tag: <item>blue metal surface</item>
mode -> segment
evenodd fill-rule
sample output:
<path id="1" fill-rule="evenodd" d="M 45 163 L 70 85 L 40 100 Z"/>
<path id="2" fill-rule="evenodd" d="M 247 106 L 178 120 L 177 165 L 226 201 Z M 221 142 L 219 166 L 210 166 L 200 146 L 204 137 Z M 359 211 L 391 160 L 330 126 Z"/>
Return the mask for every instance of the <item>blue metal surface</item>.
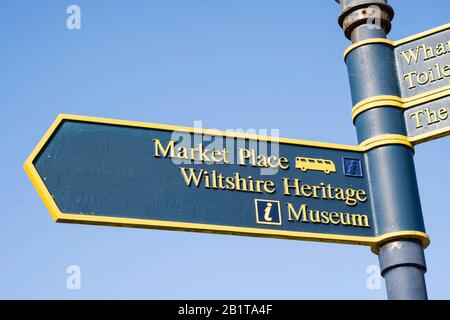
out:
<path id="1" fill-rule="evenodd" d="M 415 240 L 403 240 L 386 244 L 380 248 L 379 257 L 381 272 L 385 279 L 388 299 L 393 300 L 425 300 L 428 298 L 424 274 L 426 271 L 426 264 L 424 254 L 421 243 Z"/>
<path id="2" fill-rule="evenodd" d="M 384 44 L 377 43 L 375 44 L 368 44 L 357 48 L 351 51 L 347 56 L 346 61 L 350 83 L 353 104 L 356 104 L 362 100 L 372 97 L 382 95 L 389 95 L 400 96 L 397 77 L 395 71 L 395 60 L 392 46 Z"/>
<path id="3" fill-rule="evenodd" d="M 366 159 L 373 202 L 374 218 L 378 233 L 411 229 L 425 231 L 416 178 L 413 156 L 413 150 L 403 145 L 393 145 L 375 147 L 366 154 Z M 397 64 L 394 53 L 394 49 L 389 45 L 378 43 L 371 43 L 359 47 L 350 52 L 346 59 L 352 95 L 353 104 L 372 97 L 386 95 L 401 96 L 401 91 L 397 73 Z M 427 294 L 424 275 L 426 268 L 425 260 L 422 246 L 418 241 L 405 239 L 386 243 L 380 247 L 379 257 L 382 274 L 385 279 L 388 299 L 427 299 Z M 403 112 L 388 106 L 381 106 L 375 109 L 370 109 L 357 116 L 355 122 L 359 142 L 385 134 L 407 134 Z M 366 27 L 367 21 L 361 20 L 361 26 L 352 31 L 352 42 L 373 38 L 385 37 L 382 32 L 372 32 Z M 370 1 L 363 0 L 340 0 L 342 12 L 348 10 L 353 6 L 366 4 Z M 385 35 L 389 32 L 390 26 L 385 26 Z M 388 1 L 380 0 L 384 5 Z"/>
<path id="4" fill-rule="evenodd" d="M 389 145 L 375 148 L 369 151 L 366 156 L 370 179 L 371 192 L 374 196 L 375 217 L 380 233 L 390 230 L 415 230 L 424 231 L 424 227 L 415 172 L 412 150 L 402 145 Z M 395 69 L 395 61 L 393 48 L 384 44 L 372 43 L 357 48 L 350 52 L 346 58 L 353 103 L 356 104 L 362 100 L 376 96 L 390 95 L 399 96 L 400 92 Z M 355 123 L 359 142 L 384 134 L 396 134 L 407 135 L 402 111 L 388 106 L 380 107 L 363 112 L 356 118 Z"/>
<path id="5" fill-rule="evenodd" d="M 365 111 L 356 117 L 355 122 L 357 132 L 358 140 L 360 143 L 372 137 L 387 134 L 398 134 L 405 135 L 406 133 L 405 125 L 403 119 L 403 111 L 397 108 L 387 107 L 382 108 L 376 108 Z"/>
<path id="6" fill-rule="evenodd" d="M 374 215 L 378 229 L 377 232 L 381 234 L 394 231 L 409 230 L 425 231 L 420 201 L 419 193 L 417 185 L 414 163 L 412 157 L 412 152 L 408 147 L 399 145 L 389 145 L 376 148 L 368 152 L 366 156 L 369 169 L 369 178 L 373 204 Z"/>

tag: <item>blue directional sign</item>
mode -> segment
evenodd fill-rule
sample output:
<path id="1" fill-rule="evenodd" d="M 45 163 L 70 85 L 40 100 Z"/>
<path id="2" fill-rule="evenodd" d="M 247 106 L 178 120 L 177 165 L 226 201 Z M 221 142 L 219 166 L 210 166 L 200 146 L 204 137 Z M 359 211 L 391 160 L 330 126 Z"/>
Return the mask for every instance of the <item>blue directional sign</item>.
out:
<path id="1" fill-rule="evenodd" d="M 363 148 L 357 147 L 181 127 L 67 115 L 60 115 L 25 163 L 25 168 L 56 222 L 96 224 L 219 233 L 362 244 L 374 246 L 395 234 L 381 235 L 377 232 Z M 405 232 L 407 234 L 428 240 L 423 232 Z"/>

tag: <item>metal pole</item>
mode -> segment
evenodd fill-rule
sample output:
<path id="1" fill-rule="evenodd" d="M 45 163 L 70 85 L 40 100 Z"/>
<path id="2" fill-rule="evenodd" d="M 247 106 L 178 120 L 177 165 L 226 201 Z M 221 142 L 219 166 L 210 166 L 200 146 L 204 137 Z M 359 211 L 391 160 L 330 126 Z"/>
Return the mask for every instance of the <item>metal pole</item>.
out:
<path id="1" fill-rule="evenodd" d="M 425 230 L 423 220 L 413 157 L 414 149 L 403 144 L 387 143 L 367 151 L 367 156 L 375 216 L 378 234 L 407 230 Z M 424 275 L 426 268 L 423 246 L 419 240 L 401 238 L 380 245 L 378 253 L 381 273 L 385 280 L 388 300 L 427 300 L 427 294 Z M 351 51 L 345 59 L 348 68 L 353 104 L 369 98 L 385 95 L 400 96 L 396 74 L 394 53 L 391 46 L 378 42 L 369 42 Z M 385 38 L 390 30 L 394 12 L 385 0 L 336 0 L 341 6 L 339 22 L 347 38 L 354 43 L 373 38 Z M 406 132 L 402 111 L 388 106 L 380 106 L 361 113 L 354 120 L 360 144 L 368 139 L 388 134 L 392 135 L 405 136 Z"/>

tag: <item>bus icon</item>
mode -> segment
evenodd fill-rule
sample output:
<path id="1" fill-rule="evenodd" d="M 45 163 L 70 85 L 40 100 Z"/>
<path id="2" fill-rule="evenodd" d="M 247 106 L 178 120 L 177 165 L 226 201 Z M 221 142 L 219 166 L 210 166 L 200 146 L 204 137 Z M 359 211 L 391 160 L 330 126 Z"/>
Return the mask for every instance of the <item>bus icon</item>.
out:
<path id="1" fill-rule="evenodd" d="M 305 172 L 308 170 L 322 171 L 327 174 L 329 174 L 332 172 L 336 172 L 336 167 L 333 161 L 324 159 L 312 158 L 300 157 L 296 157 L 296 168 L 301 170 L 301 171 Z"/>

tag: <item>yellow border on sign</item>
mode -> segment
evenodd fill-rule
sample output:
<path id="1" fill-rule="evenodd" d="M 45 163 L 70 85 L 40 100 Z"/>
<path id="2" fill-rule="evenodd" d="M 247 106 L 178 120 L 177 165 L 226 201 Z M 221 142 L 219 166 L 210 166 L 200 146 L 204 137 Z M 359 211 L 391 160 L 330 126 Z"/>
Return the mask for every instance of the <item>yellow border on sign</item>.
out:
<path id="1" fill-rule="evenodd" d="M 238 227 L 193 223 L 114 217 L 109 216 L 87 215 L 61 212 L 56 203 L 36 169 L 33 162 L 62 122 L 68 120 L 124 126 L 196 133 L 246 139 L 254 139 L 268 141 L 276 141 L 282 143 L 306 146 L 319 147 L 360 152 L 368 150 L 364 147 L 306 141 L 293 139 L 279 138 L 222 131 L 156 124 L 73 115 L 60 114 L 48 130 L 24 163 L 24 168 L 26 172 L 55 222 L 86 224 L 157 229 L 238 235 L 303 240 L 322 242 L 353 244 L 371 246 L 372 252 L 377 253 L 379 248 L 383 243 L 397 239 L 411 238 L 420 240 L 425 248 L 429 245 L 430 241 L 426 233 L 415 231 L 409 231 L 391 232 L 377 237 L 338 235 L 256 228 Z"/>
<path id="2" fill-rule="evenodd" d="M 408 37 L 395 41 L 383 38 L 376 38 L 368 39 L 356 42 L 349 46 L 344 52 L 344 61 L 349 53 L 355 49 L 362 46 L 369 44 L 376 43 L 385 44 L 393 47 L 397 47 L 417 40 L 434 34 L 440 32 L 450 29 L 450 23 L 434 28 L 428 30 Z"/>
<path id="3" fill-rule="evenodd" d="M 414 145 L 428 141 L 443 137 L 450 135 L 450 127 L 447 127 L 435 130 L 425 133 L 417 135 L 413 137 L 408 137 L 409 141 Z"/>

